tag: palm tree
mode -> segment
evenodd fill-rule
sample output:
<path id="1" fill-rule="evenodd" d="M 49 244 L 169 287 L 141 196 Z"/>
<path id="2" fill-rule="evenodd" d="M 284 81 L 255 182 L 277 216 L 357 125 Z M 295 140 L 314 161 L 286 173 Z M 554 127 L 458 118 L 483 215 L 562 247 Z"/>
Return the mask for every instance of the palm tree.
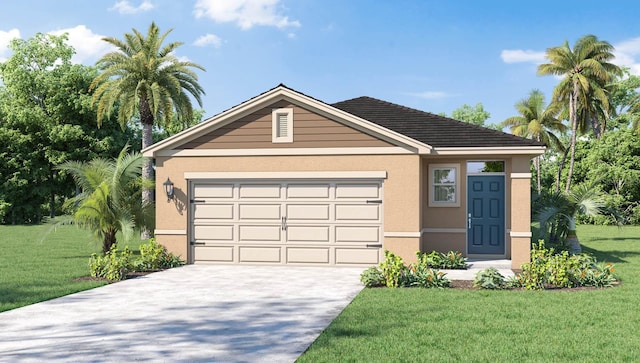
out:
<path id="1" fill-rule="evenodd" d="M 86 162 L 69 161 L 58 166 L 58 168 L 71 174 L 82 192 L 72 199 L 68 200 L 67 206 L 77 205 L 72 217 L 78 225 L 92 231 L 102 242 L 103 253 L 107 253 L 116 242 L 116 234 L 121 231 L 127 239 L 135 228 L 149 228 L 153 223 L 153 204 L 141 202 L 140 177 L 144 159 L 140 153 L 128 153 L 129 146 L 127 144 L 120 153 L 117 159 L 111 160 L 99 158 Z"/>
<path id="2" fill-rule="evenodd" d="M 609 62 L 614 57 L 612 45 L 605 41 L 598 40 L 596 36 L 587 35 L 577 40 L 572 50 L 567 41 L 561 46 L 546 49 L 546 57 L 550 63 L 541 64 L 538 68 L 538 75 L 555 75 L 564 77 L 555 88 L 553 97 L 554 101 L 568 103 L 569 119 L 572 130 L 570 145 L 571 153 L 569 170 L 565 192 L 570 190 L 575 158 L 576 139 L 578 131 L 578 108 L 581 103 L 586 109 L 595 98 L 599 101 L 604 109 L 609 110 L 609 104 L 608 95 L 604 87 L 610 82 L 613 74 L 621 74 L 621 68 Z"/>
<path id="3" fill-rule="evenodd" d="M 152 22 L 146 36 L 134 28 L 132 33 L 126 33 L 124 41 L 112 37 L 102 38 L 118 49 L 105 55 L 96 64 L 102 72 L 92 83 L 90 88 L 95 90 L 92 103 L 97 104 L 98 125 L 109 118 L 116 109 L 119 122 L 123 128 L 134 116 L 138 116 L 142 127 L 142 149 L 152 145 L 152 131 L 154 123 L 169 122 L 174 112 L 182 118 L 189 120 L 193 118 L 193 108 L 189 93 L 202 106 L 201 95 L 205 94 L 198 82 L 197 74 L 191 68 L 204 70 L 203 66 L 187 61 L 179 60 L 172 52 L 183 43 L 175 42 L 163 45 L 165 39 L 172 29 L 162 34 L 156 24 Z M 151 180 L 153 176 L 152 160 L 146 160 L 141 171 L 143 179 Z M 152 190 L 144 187 L 142 201 L 147 202 L 152 201 Z"/>
<path id="4" fill-rule="evenodd" d="M 524 137 L 528 137 L 545 144 L 553 150 L 564 151 L 564 147 L 562 143 L 553 132 L 564 132 L 566 127 L 557 117 L 559 110 L 559 105 L 556 103 L 552 103 L 545 108 L 545 102 L 544 95 L 540 90 L 534 89 L 530 93 L 528 98 L 520 100 L 515 106 L 520 115 L 510 117 L 503 121 L 501 127 L 509 127 L 512 134 Z M 533 160 L 537 175 L 537 193 L 541 195 L 540 155 Z"/>

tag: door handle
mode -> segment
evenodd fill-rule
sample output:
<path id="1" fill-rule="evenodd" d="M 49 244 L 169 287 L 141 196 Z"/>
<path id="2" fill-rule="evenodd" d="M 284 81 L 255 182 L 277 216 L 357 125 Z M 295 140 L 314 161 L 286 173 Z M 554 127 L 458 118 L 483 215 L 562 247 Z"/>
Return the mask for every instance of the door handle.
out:
<path id="1" fill-rule="evenodd" d="M 287 217 L 285 216 L 284 215 L 281 219 L 281 230 L 285 231 L 286 229 L 287 231 L 287 223 L 286 225 Z"/>
<path id="2" fill-rule="evenodd" d="M 468 229 L 471 229 L 471 213 L 469 213 L 468 216 Z"/>

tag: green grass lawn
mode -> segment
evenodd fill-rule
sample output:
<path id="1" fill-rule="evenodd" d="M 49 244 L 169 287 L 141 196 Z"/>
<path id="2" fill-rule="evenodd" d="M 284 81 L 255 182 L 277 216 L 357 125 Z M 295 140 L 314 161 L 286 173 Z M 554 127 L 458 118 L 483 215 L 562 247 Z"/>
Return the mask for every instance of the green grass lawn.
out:
<path id="1" fill-rule="evenodd" d="M 78 278 L 90 275 L 88 264 L 90 255 L 95 252 L 100 253 L 101 249 L 100 245 L 92 239 L 91 233 L 73 226 L 67 225 L 58 227 L 51 232 L 52 223 L 42 225 L 20 226 L 6 226 L 0 225 L 0 312 L 103 285 L 105 282 L 89 281 L 73 281 Z M 138 241 L 132 243 L 132 249 L 137 251 Z"/>
<path id="2" fill-rule="evenodd" d="M 578 233 L 586 251 L 595 254 L 599 261 L 613 262 L 616 266 L 616 273 L 623 282 L 620 286 L 607 289 L 572 291 L 510 291 L 415 289 L 364 289 L 316 340 L 297 362 L 633 362 L 640 360 L 640 227 L 623 227 L 579 226 Z"/>

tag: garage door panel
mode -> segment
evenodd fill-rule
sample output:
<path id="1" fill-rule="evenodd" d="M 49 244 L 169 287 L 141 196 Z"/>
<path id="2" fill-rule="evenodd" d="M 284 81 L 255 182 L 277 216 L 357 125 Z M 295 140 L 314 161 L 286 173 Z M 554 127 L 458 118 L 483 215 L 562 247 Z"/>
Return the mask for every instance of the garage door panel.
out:
<path id="1" fill-rule="evenodd" d="M 330 248 L 313 248 L 295 247 L 287 248 L 287 263 L 314 263 L 327 264 L 331 261 L 329 259 L 330 253 Z"/>
<path id="2" fill-rule="evenodd" d="M 289 204 L 286 207 L 287 214 L 286 212 L 288 222 L 289 221 L 304 220 L 329 220 L 330 214 L 330 208 L 329 204 L 299 204 L 293 205 Z"/>
<path id="3" fill-rule="evenodd" d="M 205 246 L 195 246 L 195 253 L 198 257 L 198 261 L 209 262 L 233 262 L 234 258 L 234 246 L 211 246 L 213 247 Z"/>
<path id="4" fill-rule="evenodd" d="M 194 207 L 194 219 L 233 219 L 233 204 L 196 204 Z"/>
<path id="5" fill-rule="evenodd" d="M 380 205 L 376 204 L 371 204 L 351 205 L 346 204 L 342 205 L 336 205 L 336 211 L 335 213 L 337 221 L 357 220 L 376 221 L 380 220 Z"/>
<path id="6" fill-rule="evenodd" d="M 379 184 L 375 183 L 368 184 L 336 184 L 336 198 L 379 198 Z"/>
<path id="7" fill-rule="evenodd" d="M 367 227 L 361 226 L 337 226 L 335 236 L 336 234 L 336 242 L 350 242 L 375 243 L 380 241 L 380 230 L 378 226 L 371 226 Z"/>
<path id="8" fill-rule="evenodd" d="M 330 226 L 288 226 L 287 229 L 287 242 L 321 242 L 326 243 L 330 242 Z"/>
<path id="9" fill-rule="evenodd" d="M 281 184 L 241 184 L 239 189 L 240 189 L 239 195 L 241 199 L 252 198 L 280 198 L 281 192 Z"/>
<path id="10" fill-rule="evenodd" d="M 374 265 L 379 263 L 379 253 L 378 249 L 364 249 L 342 248 L 335 248 L 335 264 L 365 264 Z"/>
<path id="11" fill-rule="evenodd" d="M 287 198 L 328 198 L 330 194 L 330 184 L 289 184 L 287 187 Z"/>
<path id="12" fill-rule="evenodd" d="M 233 241 L 233 225 L 223 225 L 211 226 L 203 225 L 199 225 L 194 227 L 194 238 L 197 240 L 204 240 L 227 241 Z"/>
<path id="13" fill-rule="evenodd" d="M 273 242 L 281 240 L 281 228 L 279 225 L 275 226 L 269 225 L 239 225 L 239 241 L 243 242 L 252 241 L 254 242 L 267 241 Z"/>
<path id="14" fill-rule="evenodd" d="M 198 184 L 194 186 L 194 195 L 198 198 L 233 198 L 233 194 L 234 184 Z"/>
<path id="15" fill-rule="evenodd" d="M 281 247 L 249 247 L 239 246 L 239 262 L 258 262 L 273 263 L 277 263 L 281 262 Z"/>
<path id="16" fill-rule="evenodd" d="M 239 204 L 239 216 L 240 220 L 279 220 L 281 217 L 281 204 Z"/>

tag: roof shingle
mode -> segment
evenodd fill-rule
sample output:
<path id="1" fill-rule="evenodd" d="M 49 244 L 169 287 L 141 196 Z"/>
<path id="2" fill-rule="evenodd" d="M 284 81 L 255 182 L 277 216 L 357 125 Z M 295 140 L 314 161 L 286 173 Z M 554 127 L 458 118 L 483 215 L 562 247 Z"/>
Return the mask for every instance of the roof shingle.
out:
<path id="1" fill-rule="evenodd" d="M 545 146 L 539 142 L 471 124 L 411 108 L 369 97 L 360 97 L 335 103 L 332 106 L 366 120 L 424 143 L 433 147 L 510 147 Z"/>

